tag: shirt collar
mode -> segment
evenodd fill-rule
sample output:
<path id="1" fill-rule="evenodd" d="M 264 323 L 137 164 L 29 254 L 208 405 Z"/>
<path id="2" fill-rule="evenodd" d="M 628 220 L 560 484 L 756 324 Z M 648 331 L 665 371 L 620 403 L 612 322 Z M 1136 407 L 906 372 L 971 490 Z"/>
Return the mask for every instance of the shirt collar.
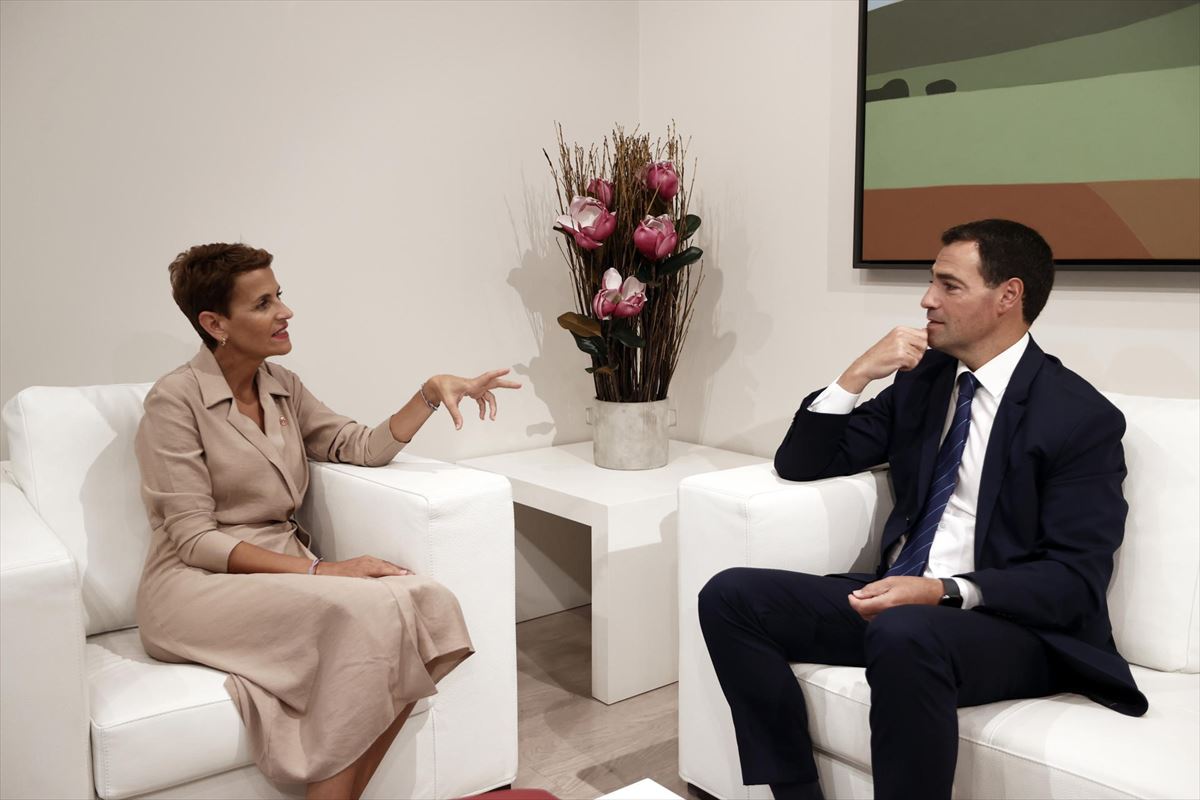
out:
<path id="1" fill-rule="evenodd" d="M 981 386 L 993 397 L 999 399 L 1006 389 L 1018 364 L 1030 341 L 1030 336 L 1027 331 L 1018 341 L 973 372 L 973 374 Z M 956 382 L 962 373 L 970 371 L 966 365 L 959 361 L 955 376 Z"/>
<path id="2" fill-rule="evenodd" d="M 202 344 L 199 350 L 189 363 L 199 385 L 202 401 L 205 407 L 209 408 L 222 401 L 232 399 L 232 392 L 213 354 L 206 345 Z M 261 391 L 265 391 L 271 395 L 290 396 L 290 392 L 269 372 L 266 360 L 258 369 L 258 385 Z"/>

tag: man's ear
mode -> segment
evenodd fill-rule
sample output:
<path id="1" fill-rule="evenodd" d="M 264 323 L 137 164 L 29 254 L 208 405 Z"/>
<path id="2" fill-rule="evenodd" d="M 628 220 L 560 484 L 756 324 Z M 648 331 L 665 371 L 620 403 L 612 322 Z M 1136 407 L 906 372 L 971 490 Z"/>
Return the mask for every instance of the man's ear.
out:
<path id="1" fill-rule="evenodd" d="M 202 328 L 214 339 L 219 342 L 226 336 L 224 325 L 224 318 L 214 312 L 208 311 L 204 311 L 199 314 L 198 320 Z"/>
<path id="2" fill-rule="evenodd" d="M 1023 281 L 1019 278 L 1013 277 L 1004 282 L 998 303 L 998 309 L 1001 314 L 1007 314 L 1015 308 L 1018 314 L 1021 314 L 1022 301 L 1024 293 Z"/>

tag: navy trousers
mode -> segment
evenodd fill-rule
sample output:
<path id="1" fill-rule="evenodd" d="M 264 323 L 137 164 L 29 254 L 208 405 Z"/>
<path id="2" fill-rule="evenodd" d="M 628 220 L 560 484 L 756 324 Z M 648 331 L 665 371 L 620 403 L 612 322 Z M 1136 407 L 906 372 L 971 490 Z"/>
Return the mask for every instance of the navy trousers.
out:
<path id="1" fill-rule="evenodd" d="M 872 767 L 876 800 L 900 800 L 950 798 L 956 762 L 958 738 L 957 708 L 1008 699 L 1043 696 L 1064 690 L 1059 673 L 1041 640 L 1022 626 L 979 611 L 924 605 L 896 606 L 867 623 L 849 606 L 848 593 L 876 579 L 874 575 L 818 576 L 780 570 L 734 568 L 715 575 L 698 595 L 700 624 L 719 682 L 732 711 L 744 784 L 786 784 L 818 781 L 804 699 L 789 663 L 798 662 L 865 667 L 872 694 L 870 714 Z"/>

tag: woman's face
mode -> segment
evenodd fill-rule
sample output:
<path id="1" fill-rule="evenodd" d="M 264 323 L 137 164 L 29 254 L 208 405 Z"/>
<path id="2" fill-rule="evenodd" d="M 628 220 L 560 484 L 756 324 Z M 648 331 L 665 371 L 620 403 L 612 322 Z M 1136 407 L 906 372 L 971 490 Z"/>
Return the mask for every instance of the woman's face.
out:
<path id="1" fill-rule="evenodd" d="M 239 274 L 236 278 L 229 306 L 229 317 L 219 317 L 223 323 L 223 332 L 228 338 L 226 346 L 251 358 L 260 359 L 290 353 L 292 346 L 287 330 L 288 321 L 294 314 L 281 300 L 282 292 L 270 267 Z"/>

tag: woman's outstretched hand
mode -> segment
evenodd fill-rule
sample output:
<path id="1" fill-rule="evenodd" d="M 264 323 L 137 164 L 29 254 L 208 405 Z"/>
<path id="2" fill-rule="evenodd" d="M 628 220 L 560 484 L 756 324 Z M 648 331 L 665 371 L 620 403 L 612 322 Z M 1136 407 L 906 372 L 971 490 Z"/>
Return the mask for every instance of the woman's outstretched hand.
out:
<path id="1" fill-rule="evenodd" d="M 462 428 L 463 420 L 459 406 L 465 396 L 477 401 L 480 421 L 488 418 L 495 420 L 497 411 L 497 401 L 492 389 L 517 389 L 521 387 L 519 383 L 501 378 L 511 371 L 506 368 L 486 372 L 474 378 L 467 378 L 451 375 L 436 375 L 425 382 L 425 393 L 430 402 L 444 404 L 458 430 Z"/>
<path id="2" fill-rule="evenodd" d="M 315 570 L 315 575 L 330 576 L 372 578 L 395 576 L 404 576 L 413 574 L 411 570 L 372 556 L 362 556 L 342 561 L 323 561 L 318 564 Z"/>

